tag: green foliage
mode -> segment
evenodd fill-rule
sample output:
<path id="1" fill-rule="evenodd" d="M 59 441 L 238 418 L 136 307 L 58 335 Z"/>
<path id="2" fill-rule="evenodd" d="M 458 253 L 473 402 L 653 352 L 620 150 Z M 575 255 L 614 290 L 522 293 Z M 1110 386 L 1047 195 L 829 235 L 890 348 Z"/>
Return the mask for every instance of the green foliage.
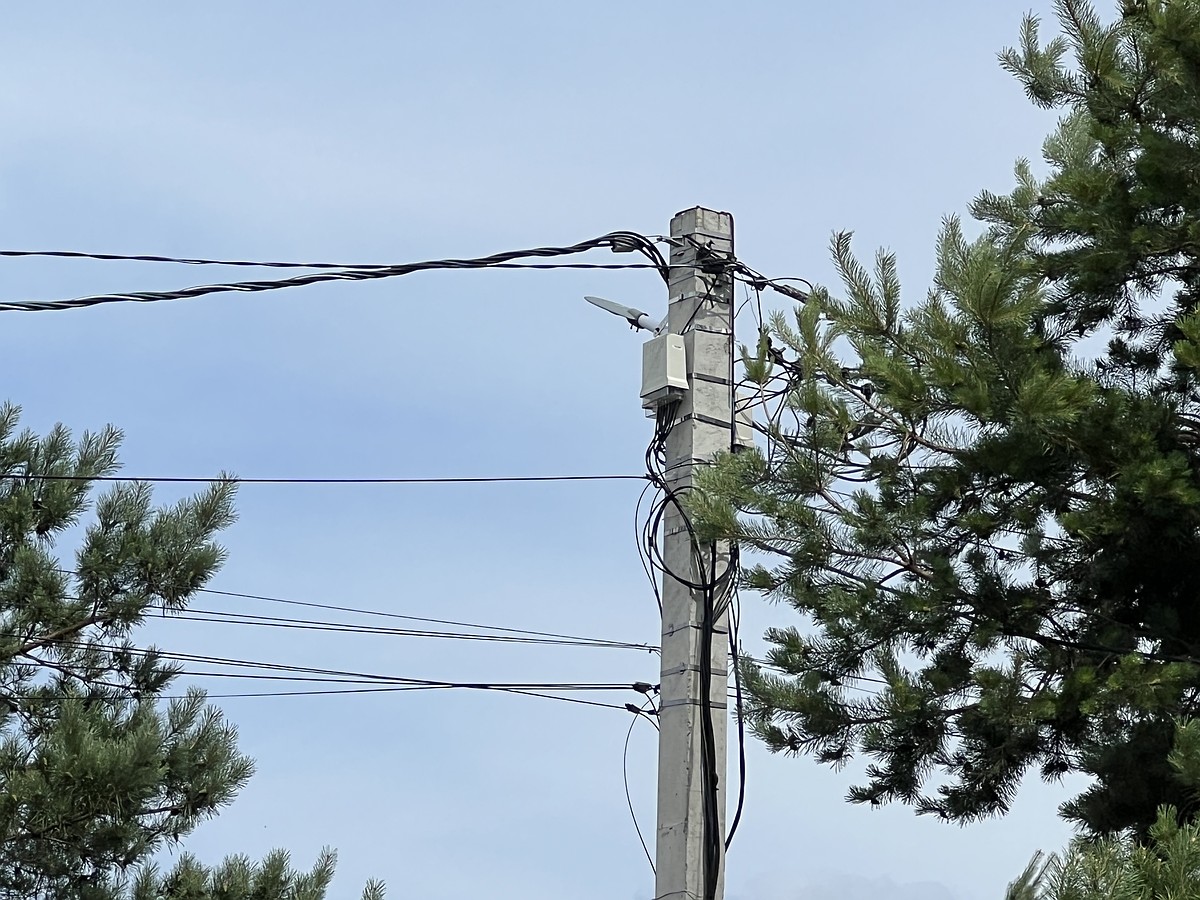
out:
<path id="1" fill-rule="evenodd" d="M 1197 130 L 1200 126 L 1200 5 L 1192 0 L 1124 0 L 1114 22 L 1103 25 L 1092 7 L 1078 0 L 1058 0 L 1056 5 L 1064 35 L 1041 47 L 1037 18 L 1026 18 L 1019 47 L 1002 53 L 1002 64 L 1017 76 L 1035 103 L 1064 111 L 1060 126 L 1042 148 L 1052 174 L 1039 185 L 1021 168 L 1018 188 L 1006 198 L 984 193 L 973 206 L 974 215 L 1004 232 L 1023 228 L 1033 236 L 1030 247 L 1033 265 L 1053 286 L 1044 315 L 1050 331 L 1076 339 L 1102 328 L 1112 336 L 1108 362 L 1132 378 L 1160 377 L 1173 342 L 1179 338 L 1178 321 L 1195 311 L 1199 295 L 1200 181 L 1196 178 Z M 1183 391 L 1195 372 L 1194 359 L 1174 368 L 1170 386 Z M 1068 51 L 1074 56 L 1073 65 L 1063 63 Z"/>
<path id="2" fill-rule="evenodd" d="M 181 610 L 222 564 L 224 552 L 213 538 L 233 521 L 234 482 L 226 479 L 168 508 L 155 509 L 146 484 L 121 484 L 96 497 L 93 522 L 68 537 L 78 544 L 71 562 L 56 557 L 53 544 L 85 519 L 95 479 L 115 473 L 121 433 L 110 429 L 75 440 L 61 425 L 43 437 L 18 430 L 18 409 L 0 406 L 0 897 L 81 900 L 212 897 L 224 900 L 321 897 L 334 861 L 326 854 L 311 875 L 292 874 L 279 853 L 256 866 L 237 858 L 210 872 L 186 856 L 170 874 L 160 877 L 149 863 L 155 852 L 174 844 L 231 802 L 253 772 L 252 762 L 236 749 L 236 730 L 196 689 L 169 701 L 162 699 L 180 671 L 152 649 L 135 645 L 132 634 L 148 614 L 167 615 Z"/>
<path id="3" fill-rule="evenodd" d="M 733 538 L 763 555 L 746 583 L 794 606 L 803 626 L 772 629 L 769 666 L 746 668 L 752 727 L 770 748 L 840 765 L 857 754 L 869 758 L 865 781 L 849 795 L 856 802 L 900 801 L 953 822 L 1004 813 L 1027 771 L 1052 780 L 1072 771 L 1094 775 L 1094 786 L 1063 806 L 1063 814 L 1097 835 L 1133 830 L 1145 840 L 1167 804 L 1185 821 L 1200 809 L 1169 765 L 1175 718 L 1194 715 L 1200 694 L 1200 493 L 1200 294 L 1200 0 L 1127 1 L 1111 25 L 1080 0 L 1059 0 L 1063 37 L 1041 46 L 1036 19 L 1026 19 L 1018 48 L 1001 56 L 1035 102 L 1064 111 L 1060 125 L 1043 147 L 1050 175 L 1042 182 L 1021 162 L 1010 194 L 983 193 L 971 207 L 983 234 L 969 240 L 956 219 L 946 221 L 938 242 L 935 283 L 922 303 L 902 305 L 894 258 L 881 252 L 870 271 L 852 253 L 849 234 L 836 235 L 831 248 L 845 297 L 818 288 L 794 316 L 774 318 L 755 379 L 763 395 L 781 398 L 766 428 L 766 449 L 725 458 L 704 475 L 693 511 L 705 536 Z"/>
<path id="4" fill-rule="evenodd" d="M 258 865 L 242 855 L 230 857 L 216 868 L 205 867 L 190 856 L 184 855 L 170 873 L 163 875 L 153 866 L 143 867 L 132 885 L 128 900 L 323 900 L 334 875 L 336 854 L 327 848 L 309 873 L 293 871 L 287 852 L 275 850 Z M 384 900 L 384 890 L 381 883 L 373 881 L 368 883 L 361 896 L 363 900 Z"/>
<path id="5" fill-rule="evenodd" d="M 1144 843 L 1127 836 L 1104 838 L 1094 842 L 1079 839 L 1061 859 L 1052 858 L 1043 864 L 1038 860 L 1040 871 L 1029 871 L 1009 887 L 1005 900 L 1195 900 L 1200 897 L 1200 824 L 1179 824 L 1175 810 L 1163 806 Z"/>
<path id="6" fill-rule="evenodd" d="M 1177 811 L 1167 805 L 1160 809 L 1145 841 L 1136 840 L 1133 834 L 1115 835 L 1097 840 L 1077 839 L 1061 857 L 1037 854 L 1024 873 L 1008 887 L 1005 900 L 1195 900 L 1200 897 L 1200 823 L 1180 824 Z M 1176 733 L 1171 763 L 1180 782 L 1194 791 L 1200 783 L 1195 777 L 1200 763 L 1200 722 L 1181 723 Z"/>

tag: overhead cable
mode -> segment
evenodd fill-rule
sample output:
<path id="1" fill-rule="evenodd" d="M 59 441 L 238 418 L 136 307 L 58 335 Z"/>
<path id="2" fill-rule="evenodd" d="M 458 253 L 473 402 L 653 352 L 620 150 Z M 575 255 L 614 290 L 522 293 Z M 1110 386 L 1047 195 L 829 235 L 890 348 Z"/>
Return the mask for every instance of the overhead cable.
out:
<path id="1" fill-rule="evenodd" d="M 208 484 L 221 483 L 259 485 L 428 485 L 451 484 L 532 483 L 615 481 L 645 481 L 647 476 L 627 474 L 534 475 L 480 476 L 344 478 L 331 477 L 304 478 L 272 477 L 252 477 L 244 478 L 231 475 L 213 476 L 148 476 L 84 475 L 0 472 L 0 480 L 144 483 L 191 483 Z"/>
<path id="2" fill-rule="evenodd" d="M 54 250 L 0 250 L 0 257 L 17 258 L 58 258 L 100 261 L 125 261 L 148 262 L 202 266 L 335 270 L 352 269 L 368 270 L 388 268 L 393 264 L 234 260 L 220 259 L 173 257 L 169 256 L 120 254 Z M 580 269 L 636 269 L 659 268 L 655 263 L 509 263 L 491 266 L 495 268 L 531 269 L 571 268 Z"/>
<path id="3" fill-rule="evenodd" d="M 258 594 L 203 588 L 197 592 L 218 596 L 247 599 L 299 607 L 349 613 L 358 615 L 497 632 L 505 634 L 570 641 L 623 645 L 624 642 L 569 634 L 467 622 L 346 606 L 305 601 Z M 640 648 L 657 651 L 656 645 L 631 645 Z"/>
<path id="4" fill-rule="evenodd" d="M 184 670 L 179 673 L 190 677 L 206 677 L 364 686 L 377 689 L 390 688 L 394 691 L 409 690 L 472 690 L 519 694 L 547 699 L 568 700 L 577 699 L 557 696 L 562 693 L 622 691 L 636 689 L 633 684 L 613 683 L 541 682 L 521 683 L 462 682 L 377 674 L 175 652 L 148 648 L 110 646 L 62 641 L 60 645 L 169 660 L 173 662 L 256 670 L 225 672 Z M 624 706 L 579 700 L 577 702 L 623 710 Z M 279 696 L 283 692 L 267 692 L 259 696 Z"/>
<path id="5" fill-rule="evenodd" d="M 339 633 L 410 637 L 553 646 L 567 646 L 632 650 L 655 652 L 658 648 L 648 644 L 569 636 L 559 637 L 525 636 L 513 634 L 483 634 L 468 632 L 439 631 L 363 625 L 348 623 L 258 615 L 227 611 L 189 608 L 168 617 L 174 620 L 257 626 Z M 167 611 L 168 607 L 157 607 Z"/>
<path id="6" fill-rule="evenodd" d="M 200 285 L 169 291 L 153 291 L 101 294 L 55 301 L 25 300 L 0 302 L 0 311 L 51 311 L 82 308 L 120 303 L 142 303 L 188 299 L 210 294 L 231 292 L 256 293 L 337 281 L 369 281 L 402 276 L 421 271 L 496 268 L 527 258 L 549 258 L 575 255 L 598 249 L 608 249 L 614 252 L 637 252 L 645 256 L 666 282 L 669 278 L 669 270 L 658 248 L 644 236 L 631 231 L 616 232 L 568 246 L 535 248 L 503 252 L 482 257 L 436 259 L 397 265 L 322 271 L 278 279 Z"/>

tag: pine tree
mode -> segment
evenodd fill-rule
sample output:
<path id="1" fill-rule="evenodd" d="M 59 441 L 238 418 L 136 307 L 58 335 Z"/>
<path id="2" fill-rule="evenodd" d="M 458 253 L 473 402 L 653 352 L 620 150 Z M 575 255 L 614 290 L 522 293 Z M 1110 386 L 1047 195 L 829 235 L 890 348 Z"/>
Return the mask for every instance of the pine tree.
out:
<path id="1" fill-rule="evenodd" d="M 896 800 L 958 823 L 1004 812 L 1030 769 L 1052 780 L 1072 771 L 1095 775 L 1095 785 L 1063 806 L 1063 814 L 1096 835 L 1128 830 L 1147 840 L 1165 804 L 1187 821 L 1200 807 L 1168 763 L 1177 718 L 1195 715 L 1200 689 L 1200 398 L 1195 389 L 1200 361 L 1200 4 L 1197 0 L 1126 2 L 1110 25 L 1080 0 L 1060 0 L 1057 11 L 1065 36 L 1041 46 L 1036 18 L 1026 18 L 1019 48 L 1001 55 L 1035 102 L 1064 110 L 1060 125 L 1043 146 L 1050 175 L 1040 180 L 1020 161 L 1010 195 L 982 194 L 971 207 L 983 233 L 969 240 L 957 219 L 947 220 L 939 240 L 935 283 L 922 303 L 902 305 L 894 257 L 880 252 L 871 272 L 854 257 L 848 233 L 835 236 L 832 250 L 846 296 L 818 288 L 793 317 L 776 316 L 744 360 L 746 375 L 772 410 L 764 449 L 723 458 L 705 476 L 692 513 L 706 536 L 732 538 L 767 557 L 746 573 L 748 585 L 789 603 L 803 616 L 799 624 L 770 630 L 768 665 L 746 665 L 750 724 L 769 747 L 839 765 L 860 754 L 871 762 L 849 799 L 875 804 Z"/>
<path id="2" fill-rule="evenodd" d="M 1038 853 L 1022 875 L 1008 887 L 1005 900 L 1198 900 L 1200 896 L 1200 822 L 1180 824 L 1176 809 L 1166 806 L 1162 808 L 1144 843 L 1129 835 L 1113 835 L 1098 840 L 1076 839 L 1063 855 L 1046 857 Z M 1193 790 L 1200 786 L 1200 722 L 1187 722 L 1179 726 L 1171 762 L 1181 783 Z"/>
<path id="3" fill-rule="evenodd" d="M 130 889 L 129 900 L 324 900 L 334 874 L 336 854 L 329 850 L 323 851 L 313 869 L 305 874 L 291 868 L 288 853 L 277 850 L 268 855 L 261 863 L 255 863 L 244 856 L 230 856 L 218 867 L 205 867 L 189 855 L 184 855 L 169 873 L 162 875 L 155 866 L 142 867 Z M 373 881 L 368 883 L 362 895 L 362 900 L 384 900 L 383 885 Z"/>
<path id="4" fill-rule="evenodd" d="M 197 826 L 227 806 L 252 774 L 252 762 L 237 750 L 235 728 L 196 690 L 164 700 L 180 669 L 134 639 L 134 631 L 147 615 L 178 613 L 219 568 L 225 556 L 214 537 L 234 520 L 234 483 L 226 478 L 171 507 L 155 509 L 146 483 L 120 483 L 95 498 L 93 522 L 80 529 L 97 480 L 115 473 L 121 433 L 111 428 L 75 440 L 61 425 L 43 437 L 18 429 L 19 409 L 0 406 L 0 897 L 45 900 L 84 900 L 218 898 L 320 898 L 333 865 L 327 854 L 308 877 L 289 872 L 286 857 L 276 853 L 257 867 L 236 857 L 210 873 L 188 856 L 163 877 L 149 864 L 155 852 L 178 843 Z M 54 555 L 56 539 L 78 544 L 71 561 Z M 217 885 L 261 883 L 261 891 L 236 893 Z M 269 888 L 288 879 L 305 889 L 285 894 Z"/>

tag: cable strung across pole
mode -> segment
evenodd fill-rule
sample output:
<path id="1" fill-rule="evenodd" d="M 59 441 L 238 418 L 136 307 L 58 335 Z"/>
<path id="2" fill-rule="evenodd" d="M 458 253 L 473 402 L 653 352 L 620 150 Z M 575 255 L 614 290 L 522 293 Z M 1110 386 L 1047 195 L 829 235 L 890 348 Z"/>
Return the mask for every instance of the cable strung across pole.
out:
<path id="1" fill-rule="evenodd" d="M 140 476 L 48 474 L 29 472 L 0 473 L 0 480 L 90 482 L 220 484 L 255 485 L 426 485 L 577 482 L 620 481 L 645 481 L 647 476 L 629 474 L 494 476 L 398 477 L 360 478 L 317 477 L 313 478 L 299 477 L 240 477 L 232 475 L 212 476 Z"/>
<path id="2" fill-rule="evenodd" d="M 635 232 L 619 231 L 568 246 L 537 248 L 503 252 L 484 257 L 430 260 L 404 264 L 317 272 L 280 279 L 201 285 L 170 291 L 133 292 L 95 295 L 56 301 L 22 300 L 0 302 L 0 311 L 54 311 L 130 302 L 143 303 L 187 299 L 218 293 L 234 292 L 255 293 L 336 281 L 363 281 L 397 277 L 421 271 L 463 269 L 482 269 L 499 267 L 521 259 L 563 257 L 606 248 L 614 252 L 637 252 L 646 257 L 666 283 L 669 279 L 669 269 L 659 250 L 649 238 Z M 8 251 L 13 253 L 33 251 Z"/>

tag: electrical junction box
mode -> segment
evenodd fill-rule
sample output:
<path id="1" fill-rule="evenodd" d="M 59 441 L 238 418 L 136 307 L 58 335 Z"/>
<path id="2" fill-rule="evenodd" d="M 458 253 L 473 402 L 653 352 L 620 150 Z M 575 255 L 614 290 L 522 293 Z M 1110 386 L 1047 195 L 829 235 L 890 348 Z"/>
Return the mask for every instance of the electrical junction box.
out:
<path id="1" fill-rule="evenodd" d="M 649 340 L 643 346 L 643 373 L 641 394 L 643 409 L 654 410 L 683 396 L 688 389 L 686 353 L 682 335 L 663 333 Z"/>

